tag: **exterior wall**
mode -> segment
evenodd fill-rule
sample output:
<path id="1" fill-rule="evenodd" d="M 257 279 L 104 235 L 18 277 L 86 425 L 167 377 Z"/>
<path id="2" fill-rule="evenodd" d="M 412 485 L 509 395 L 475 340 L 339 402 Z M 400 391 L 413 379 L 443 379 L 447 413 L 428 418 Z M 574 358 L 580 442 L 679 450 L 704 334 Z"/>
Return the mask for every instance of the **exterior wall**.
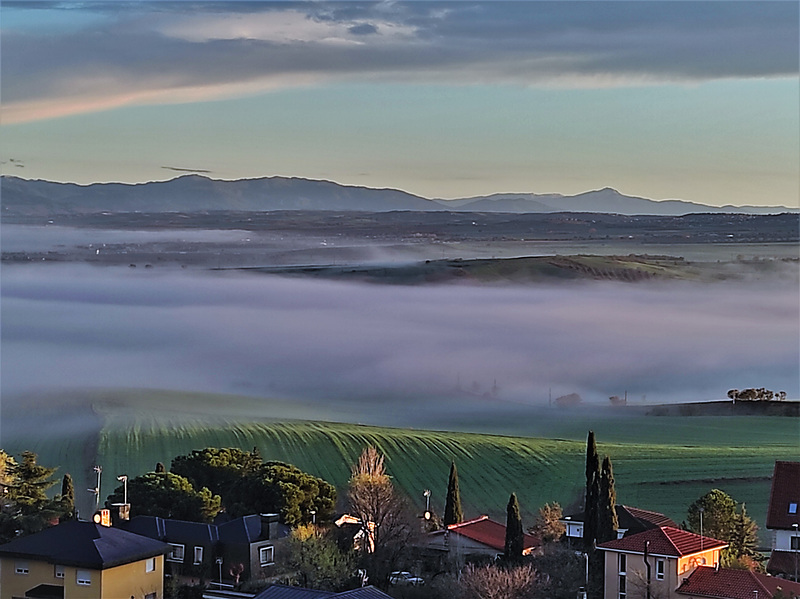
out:
<path id="1" fill-rule="evenodd" d="M 677 559 L 651 554 L 648 559 L 651 566 L 650 593 L 652 599 L 677 599 L 678 595 L 674 591 L 680 585 L 680 580 L 677 575 Z M 646 595 L 647 571 L 642 554 L 625 554 L 627 563 L 625 575 L 626 583 L 626 599 L 644 599 Z M 605 599 L 619 599 L 619 552 L 605 551 L 605 584 L 604 595 Z M 665 560 L 664 580 L 658 580 L 656 571 L 657 565 L 657 560 Z"/>
<path id="2" fill-rule="evenodd" d="M 698 565 L 716 566 L 719 560 L 719 548 L 681 558 L 652 555 L 647 556 L 651 567 L 650 594 L 652 599 L 684 599 L 675 591 Z M 626 553 L 626 599 L 644 599 L 646 595 L 647 569 L 644 562 L 644 555 L 635 553 Z M 619 599 L 619 552 L 605 550 L 604 579 L 604 599 Z M 664 560 L 664 580 L 657 579 L 657 560 Z"/>
<path id="3" fill-rule="evenodd" d="M 24 597 L 26 591 L 40 584 L 48 584 L 64 587 L 64 599 L 127 599 L 131 597 L 138 599 L 144 599 L 147 594 L 155 592 L 157 599 L 163 599 L 163 555 L 156 558 L 155 570 L 149 573 L 145 572 L 145 560 L 104 570 L 90 570 L 91 585 L 77 585 L 78 567 L 64 566 L 64 578 L 55 578 L 55 565 L 46 562 L 8 558 L 3 558 L 0 563 L 0 599 L 11 599 L 17 597 Z M 29 574 L 25 575 L 15 573 L 17 561 L 27 561 Z"/>
<path id="4" fill-rule="evenodd" d="M 102 592 L 100 596 L 103 599 L 126 599 L 132 597 L 136 599 L 144 599 L 148 594 L 156 593 L 156 599 L 163 599 L 164 563 L 164 556 L 156 556 L 155 561 L 155 571 L 146 572 L 146 559 L 108 569 L 98 573 L 102 576 L 101 583 Z"/>
<path id="5" fill-rule="evenodd" d="M 91 580 L 91 584 L 87 586 L 77 584 L 77 575 L 79 568 L 71 567 L 65 567 L 65 576 L 63 580 L 64 592 L 64 599 L 110 599 L 112 595 L 102 595 L 102 572 L 98 570 L 89 570 Z M 79 570 L 86 570 L 84 567 Z M 54 566 L 50 565 L 51 569 Z"/>
<path id="6" fill-rule="evenodd" d="M 0 599 L 10 599 L 14 597 L 24 597 L 27 590 L 41 584 L 47 584 L 63 586 L 64 580 L 55 578 L 55 570 L 53 564 L 13 558 L 1 558 L 0 563 Z M 28 565 L 28 574 L 15 574 L 16 563 L 26 561 Z"/>
<path id="7" fill-rule="evenodd" d="M 719 562 L 720 549 L 713 549 L 681 558 L 678 560 L 678 573 L 684 578 L 688 577 L 695 568 L 701 565 L 717 566 Z"/>
<path id="8" fill-rule="evenodd" d="M 792 530 L 773 530 L 773 547 L 771 548 L 784 551 L 792 551 L 791 546 L 791 540 L 794 535 L 800 537 L 800 532 L 796 533 Z"/>

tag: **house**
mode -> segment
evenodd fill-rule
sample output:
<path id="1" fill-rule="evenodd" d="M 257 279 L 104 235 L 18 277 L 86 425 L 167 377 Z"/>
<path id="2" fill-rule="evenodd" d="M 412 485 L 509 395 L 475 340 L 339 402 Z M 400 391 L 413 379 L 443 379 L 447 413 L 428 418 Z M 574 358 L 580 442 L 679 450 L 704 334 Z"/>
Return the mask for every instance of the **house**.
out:
<path id="1" fill-rule="evenodd" d="M 344 599 L 392 599 L 389 595 L 372 586 L 364 587 L 348 591 L 338 593 L 334 592 L 309 589 L 276 584 L 275 583 L 254 597 L 254 599 L 327 599 L 331 598 Z"/>
<path id="2" fill-rule="evenodd" d="M 661 513 L 618 504 L 615 508 L 618 521 L 618 538 L 628 535 L 636 534 L 654 528 L 664 526 L 677 527 L 675 522 Z M 585 512 L 579 512 L 564 517 L 559 520 L 565 527 L 565 534 L 569 543 L 577 539 L 583 539 L 583 527 Z"/>
<path id="3" fill-rule="evenodd" d="M 486 514 L 478 518 L 464 522 L 450 525 L 444 530 L 435 531 L 428 534 L 427 549 L 445 552 L 453 556 L 477 556 L 482 555 L 494 557 L 505 552 L 506 526 L 490 519 Z M 523 545 L 523 555 L 529 555 L 541 547 L 541 540 L 531 534 L 524 534 Z"/>
<path id="4" fill-rule="evenodd" d="M 211 579 L 238 582 L 269 575 L 275 562 L 276 541 L 285 535 L 278 522 L 278 514 L 246 515 L 220 524 L 208 524 L 169 519 L 152 516 L 138 516 L 127 522 L 120 523 L 128 531 L 168 543 L 171 549 L 166 558 L 167 573 L 179 577 L 190 584 Z"/>
<path id="5" fill-rule="evenodd" d="M 18 538 L 0 547 L 0 599 L 33 598 L 62 599 L 116 599 L 132 597 L 136 599 L 163 599 L 164 556 L 170 549 L 167 544 L 122 530 L 84 521 L 69 521 L 28 536 Z"/>
<path id="6" fill-rule="evenodd" d="M 689 577 L 696 568 L 704 565 L 716 567 L 719 563 L 721 550 L 728 546 L 725 542 L 668 526 L 663 526 L 600 544 L 597 548 L 604 552 L 604 599 L 627 599 L 647 596 L 643 591 L 649 587 L 651 597 L 662 599 L 684 599 L 677 595 L 677 590 L 685 578 Z"/>
<path id="7" fill-rule="evenodd" d="M 798 581 L 798 562 L 800 550 L 800 498 L 800 462 L 776 461 L 774 470 L 766 523 L 766 528 L 772 531 L 772 551 L 767 567 L 767 572 L 774 575 Z"/>
<path id="8" fill-rule="evenodd" d="M 771 599 L 782 596 L 788 599 L 800 597 L 800 583 L 792 582 L 779 578 L 744 570 L 725 569 L 706 566 L 700 566 L 680 586 L 676 592 L 692 599 Z"/>

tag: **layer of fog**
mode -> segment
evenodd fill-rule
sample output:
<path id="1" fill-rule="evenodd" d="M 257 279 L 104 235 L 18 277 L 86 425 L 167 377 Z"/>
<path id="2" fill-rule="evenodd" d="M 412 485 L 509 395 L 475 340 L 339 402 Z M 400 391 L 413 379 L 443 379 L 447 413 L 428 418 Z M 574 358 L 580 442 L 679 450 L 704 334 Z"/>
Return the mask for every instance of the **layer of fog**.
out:
<path id="1" fill-rule="evenodd" d="M 799 329 L 797 285 L 694 284 L 648 285 L 583 283 L 574 285 L 511 287 L 395 287 L 337 283 L 228 272 L 166 271 L 72 265 L 3 268 L 2 281 L 2 396 L 6 408 L 25 394 L 96 387 L 157 388 L 287 398 L 319 406 L 321 415 L 342 400 L 364 412 L 361 421 L 383 424 L 408 424 L 409 413 L 423 417 L 439 403 L 462 402 L 490 414 L 507 401 L 546 404 L 549 397 L 578 392 L 586 402 L 608 403 L 608 396 L 628 393 L 629 401 L 653 403 L 723 399 L 728 388 L 753 386 L 787 390 L 790 398 L 798 398 Z"/>

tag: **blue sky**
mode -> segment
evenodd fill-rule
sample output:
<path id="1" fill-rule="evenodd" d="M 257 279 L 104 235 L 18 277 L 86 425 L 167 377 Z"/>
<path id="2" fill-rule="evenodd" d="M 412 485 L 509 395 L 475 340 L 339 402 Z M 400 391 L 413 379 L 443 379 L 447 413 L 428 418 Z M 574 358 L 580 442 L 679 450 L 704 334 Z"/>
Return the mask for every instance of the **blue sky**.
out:
<path id="1" fill-rule="evenodd" d="M 186 168 L 224 179 L 280 175 L 328 179 L 347 184 L 398 188 L 427 197 L 462 197 L 496 192 L 575 193 L 607 186 L 654 199 L 680 198 L 709 204 L 800 205 L 800 85 L 798 75 L 798 2 L 464 2 L 186 2 L 3 2 L 0 12 L 2 32 L 2 172 L 25 177 L 77 182 L 112 181 L 136 182 L 171 178 Z"/>

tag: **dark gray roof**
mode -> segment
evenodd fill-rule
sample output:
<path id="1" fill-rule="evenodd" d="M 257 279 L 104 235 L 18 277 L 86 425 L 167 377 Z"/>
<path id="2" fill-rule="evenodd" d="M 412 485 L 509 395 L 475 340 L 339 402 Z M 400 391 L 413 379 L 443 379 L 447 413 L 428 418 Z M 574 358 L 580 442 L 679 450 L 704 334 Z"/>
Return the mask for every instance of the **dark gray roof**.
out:
<path id="1" fill-rule="evenodd" d="M 169 519 L 152 516 L 138 516 L 125 523 L 121 524 L 127 531 L 167 542 L 183 544 L 211 544 L 219 540 L 217 525 Z"/>
<path id="2" fill-rule="evenodd" d="M 368 586 L 341 593 L 334 596 L 338 598 L 357 599 L 391 599 L 389 595 L 372 586 Z"/>
<path id="3" fill-rule="evenodd" d="M 249 544 L 261 540 L 265 540 L 269 538 L 269 531 L 268 526 L 264 526 L 262 531 L 262 519 L 260 515 L 247 515 L 218 525 L 218 532 L 220 540 L 227 543 L 232 543 Z"/>
<path id="4" fill-rule="evenodd" d="M 274 584 L 257 595 L 254 599 L 314 599 L 335 598 L 358 599 L 391 599 L 391 597 L 385 593 L 372 586 L 365 587 L 338 593 Z"/>
<path id="5" fill-rule="evenodd" d="M 309 589 L 276 584 L 275 583 L 254 597 L 254 599 L 318 599 L 330 597 L 334 597 L 336 594 L 332 592 Z"/>
<path id="6" fill-rule="evenodd" d="M 167 553 L 170 549 L 169 545 L 153 539 L 116 528 L 102 526 L 93 522 L 77 521 L 70 521 L 52 527 L 35 534 L 15 539 L 8 543 L 0 546 L 0 556 L 27 558 L 56 564 L 94 569 L 103 569 L 137 561 Z"/>

